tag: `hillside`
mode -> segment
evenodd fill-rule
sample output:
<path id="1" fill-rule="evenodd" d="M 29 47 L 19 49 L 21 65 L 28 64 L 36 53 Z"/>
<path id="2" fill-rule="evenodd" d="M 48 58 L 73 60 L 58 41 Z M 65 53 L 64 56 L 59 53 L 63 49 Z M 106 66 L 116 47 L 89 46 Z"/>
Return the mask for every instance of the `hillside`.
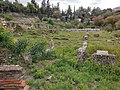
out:
<path id="1" fill-rule="evenodd" d="M 60 1 L 60 3 L 57 3 L 53 0 L 56 5 L 52 5 L 52 1 L 48 0 L 43 0 L 40 2 L 36 2 L 36 0 L 31 0 L 25 5 L 17 0 L 12 2 L 8 0 L 0 0 L 0 90 L 120 90 L 120 14 L 119 7 L 113 9 L 109 8 L 105 9 L 102 9 L 98 7 L 93 8 L 91 7 L 84 8 L 83 6 L 79 6 L 79 8 L 76 8 L 76 4 L 73 9 L 69 4 L 67 10 L 61 10 L 60 5 L 62 3 L 68 2 L 67 0 Z M 91 0 L 93 1 L 89 1 L 93 3 L 101 4 L 100 1 Z M 74 1 L 69 0 L 69 3 Z M 41 3 L 41 5 L 38 4 Z"/>
<path id="2" fill-rule="evenodd" d="M 106 31 L 93 32 L 89 32 L 88 46 L 87 51 L 87 58 L 85 62 L 83 63 L 77 62 L 77 49 L 81 47 L 84 39 L 83 36 L 85 36 L 85 32 L 76 32 L 60 31 L 56 33 L 50 32 L 49 30 L 35 29 L 31 30 L 27 29 L 26 30 L 22 29 L 22 30 L 15 32 L 15 31 L 12 33 L 14 37 L 13 37 L 16 43 L 15 44 L 15 48 L 13 52 L 14 54 L 11 59 L 9 63 L 13 64 L 17 64 L 23 66 L 26 70 L 25 77 L 28 82 L 28 85 L 30 85 L 30 90 L 55 90 L 59 88 L 61 90 L 85 90 L 83 89 L 93 90 L 97 89 L 98 90 L 105 90 L 103 89 L 112 90 L 118 90 L 120 89 L 119 85 L 120 81 L 120 69 L 119 64 L 120 56 L 119 58 L 120 50 L 119 42 L 120 36 L 120 32 L 118 31 L 114 31 L 110 33 Z M 110 65 L 103 65 L 98 63 L 91 60 L 91 55 L 97 51 L 98 50 L 103 50 L 107 51 L 111 54 L 113 54 L 117 56 L 117 61 L 115 65 L 114 66 Z M 26 55 L 23 57 L 27 57 L 28 54 L 32 56 L 32 57 L 26 60 L 25 58 L 21 57 L 21 55 Z M 46 53 L 45 49 L 50 49 L 50 50 L 51 51 Z M 94 37 L 95 34 L 101 35 L 98 37 Z M 19 33 L 22 33 L 22 35 L 15 36 Z M 50 48 L 53 46 L 54 48 L 51 50 Z M 43 54 L 39 54 L 42 50 Z M 6 65 L 9 62 L 7 61 Z"/>

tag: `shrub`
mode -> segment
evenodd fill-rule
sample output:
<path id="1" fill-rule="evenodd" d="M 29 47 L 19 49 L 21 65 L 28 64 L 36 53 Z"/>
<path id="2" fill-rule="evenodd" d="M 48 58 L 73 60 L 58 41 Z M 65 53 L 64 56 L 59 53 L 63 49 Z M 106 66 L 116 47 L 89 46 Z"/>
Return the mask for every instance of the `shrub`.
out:
<path id="1" fill-rule="evenodd" d="M 32 47 L 30 49 L 30 53 L 32 57 L 33 62 L 35 62 L 39 60 L 48 60 L 52 58 L 54 53 L 51 51 L 46 49 L 46 43 L 41 41 L 39 42 L 37 42 L 33 43 Z"/>
<path id="2" fill-rule="evenodd" d="M 27 46 L 28 45 L 27 40 L 23 39 L 19 39 L 17 43 L 16 41 L 13 51 L 14 54 L 19 54 L 25 51 L 25 50 Z"/>
<path id="3" fill-rule="evenodd" d="M 54 25 L 54 24 L 53 20 L 49 19 L 47 23 L 53 25 Z"/>
<path id="4" fill-rule="evenodd" d="M 2 17 L 4 17 L 6 21 L 10 21 L 14 18 L 13 17 L 9 15 L 5 15 Z"/>
<path id="5" fill-rule="evenodd" d="M 15 32 L 19 32 L 23 30 L 23 28 L 21 26 L 17 25 L 15 31 Z"/>
<path id="6" fill-rule="evenodd" d="M 112 26 L 113 25 L 109 24 L 105 27 L 105 30 L 109 31 L 107 32 L 112 32 L 113 30 Z"/>
<path id="7" fill-rule="evenodd" d="M 12 49 L 12 48 L 14 44 L 14 40 L 12 35 L 8 30 L 4 30 L 6 29 L 0 27 L 0 47 L 11 49 Z"/>
<path id="8" fill-rule="evenodd" d="M 35 71 L 34 77 L 35 79 L 39 79 L 44 77 L 44 70 L 42 69 L 38 69 L 36 73 Z"/>
<path id="9" fill-rule="evenodd" d="M 70 23 L 66 23 L 65 26 L 65 28 L 69 29 L 75 27 Z"/>
<path id="10" fill-rule="evenodd" d="M 73 27 L 77 27 L 79 24 L 80 23 L 79 20 L 74 20 L 70 22 L 72 23 L 71 24 L 75 26 Z"/>
<path id="11" fill-rule="evenodd" d="M 119 21 L 115 23 L 116 29 L 120 29 L 120 19 Z"/>

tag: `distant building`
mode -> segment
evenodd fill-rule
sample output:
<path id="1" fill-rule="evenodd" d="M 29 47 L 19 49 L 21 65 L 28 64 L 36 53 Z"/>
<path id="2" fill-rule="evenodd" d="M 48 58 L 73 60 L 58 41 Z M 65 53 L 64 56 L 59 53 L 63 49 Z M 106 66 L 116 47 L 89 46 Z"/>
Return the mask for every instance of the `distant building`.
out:
<path id="1" fill-rule="evenodd" d="M 118 7 L 113 8 L 113 11 L 120 11 L 120 6 Z"/>

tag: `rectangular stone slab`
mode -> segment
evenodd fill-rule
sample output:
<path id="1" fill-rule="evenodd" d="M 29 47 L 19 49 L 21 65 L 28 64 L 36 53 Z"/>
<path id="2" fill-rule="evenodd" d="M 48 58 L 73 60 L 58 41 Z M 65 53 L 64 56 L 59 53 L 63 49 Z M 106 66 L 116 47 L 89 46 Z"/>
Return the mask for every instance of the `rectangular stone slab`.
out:
<path id="1" fill-rule="evenodd" d="M 18 65 L 1 65 L 0 68 L 0 72 L 5 71 L 22 71 L 24 69 Z"/>

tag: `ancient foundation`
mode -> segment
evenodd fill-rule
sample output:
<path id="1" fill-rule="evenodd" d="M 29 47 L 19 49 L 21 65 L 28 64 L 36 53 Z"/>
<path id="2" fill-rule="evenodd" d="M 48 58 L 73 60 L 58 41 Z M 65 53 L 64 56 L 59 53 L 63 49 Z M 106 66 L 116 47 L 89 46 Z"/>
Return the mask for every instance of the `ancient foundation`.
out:
<path id="1" fill-rule="evenodd" d="M 0 68 L 0 90 L 28 90 L 28 87 L 25 80 L 23 78 L 23 72 L 22 74 L 23 68 L 17 65 L 1 65 Z"/>
<path id="2" fill-rule="evenodd" d="M 114 65 L 116 61 L 116 56 L 111 54 L 108 54 L 108 51 L 97 51 L 97 53 L 92 54 L 91 59 L 98 62 L 102 64 L 110 64 Z"/>

